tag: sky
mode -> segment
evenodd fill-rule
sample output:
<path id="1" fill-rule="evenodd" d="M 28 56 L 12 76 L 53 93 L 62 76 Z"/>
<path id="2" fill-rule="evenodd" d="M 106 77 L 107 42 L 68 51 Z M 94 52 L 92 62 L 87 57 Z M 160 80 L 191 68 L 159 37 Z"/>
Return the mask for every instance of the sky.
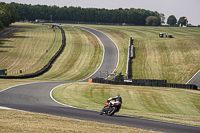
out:
<path id="1" fill-rule="evenodd" d="M 122 9 L 129 8 L 139 8 L 154 11 L 156 11 L 165 15 L 165 23 L 170 15 L 174 15 L 177 19 L 178 22 L 179 18 L 184 16 L 188 18 L 189 23 L 193 24 L 194 25 L 200 25 L 200 0 L 0 0 L 0 2 L 4 2 L 8 3 L 12 2 L 25 4 L 38 5 L 36 4 L 45 5 L 51 5 L 51 6 L 55 5 L 61 7 L 65 6 L 70 7 L 70 6 L 86 8 L 98 8 L 113 9 L 124 8 Z"/>

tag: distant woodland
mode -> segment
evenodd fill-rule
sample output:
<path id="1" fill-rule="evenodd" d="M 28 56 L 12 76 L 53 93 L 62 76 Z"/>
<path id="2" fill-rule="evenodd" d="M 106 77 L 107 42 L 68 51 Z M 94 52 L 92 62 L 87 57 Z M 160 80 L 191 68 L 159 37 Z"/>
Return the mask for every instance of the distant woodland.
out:
<path id="1" fill-rule="evenodd" d="M 157 18 L 156 20 L 157 22 L 153 24 L 155 25 L 160 25 L 161 23 L 161 18 L 160 14 L 156 11 L 152 11 L 143 9 L 134 9 L 136 8 L 124 9 L 121 8 L 117 9 L 110 9 L 112 10 L 106 9 L 88 8 L 74 7 L 70 6 L 70 7 L 65 6 L 63 7 L 54 6 L 40 5 L 31 5 L 14 3 L 14 2 L 7 4 L 3 2 L 0 2 L 0 26 L 2 23 L 5 27 L 6 26 L 14 21 L 19 21 L 19 20 L 23 21 L 25 20 L 30 21 L 34 21 L 37 19 L 48 20 L 52 19 L 54 21 L 67 21 L 88 22 L 94 22 L 99 23 L 97 22 L 106 23 L 124 23 L 138 25 L 142 25 L 140 26 L 146 25 L 146 19 L 151 16 L 155 16 L 151 18 Z"/>

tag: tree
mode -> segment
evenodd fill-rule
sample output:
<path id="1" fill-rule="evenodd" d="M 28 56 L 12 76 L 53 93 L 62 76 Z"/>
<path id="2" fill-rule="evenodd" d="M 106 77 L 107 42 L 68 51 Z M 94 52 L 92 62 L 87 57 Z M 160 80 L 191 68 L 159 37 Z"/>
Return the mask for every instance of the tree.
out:
<path id="1" fill-rule="evenodd" d="M 17 14 L 15 6 L 11 4 L 7 4 L 3 6 L 5 7 L 4 8 L 8 14 L 9 11 L 10 15 L 10 24 L 15 22 L 18 17 L 18 14 Z"/>
<path id="2" fill-rule="evenodd" d="M 158 26 L 160 23 L 159 19 L 155 16 L 150 16 L 146 18 L 146 25 L 151 26 Z"/>
<path id="3" fill-rule="evenodd" d="M 187 17 L 183 16 L 184 17 L 180 17 L 178 23 L 179 26 L 180 24 L 181 28 L 184 24 L 186 27 L 188 22 Z"/>
<path id="4" fill-rule="evenodd" d="M 165 15 L 162 13 L 159 14 L 161 21 L 161 23 L 165 24 Z"/>
<path id="5" fill-rule="evenodd" d="M 175 25 L 177 22 L 177 20 L 175 16 L 174 15 L 170 15 L 167 20 L 167 24 L 171 25 Z"/>
<path id="6" fill-rule="evenodd" d="M 1 5 L 0 8 L 0 21 L 2 22 L 3 26 L 7 26 L 5 27 L 9 26 L 10 22 L 11 15 L 10 12 L 6 11 L 3 5 Z"/>
<path id="7" fill-rule="evenodd" d="M 11 5 L 13 4 L 8 4 L 0 3 L 0 28 L 4 27 L 4 26 L 8 27 L 11 23 L 15 22 L 16 18 L 17 20 L 17 15 L 16 11 L 15 6 Z"/>

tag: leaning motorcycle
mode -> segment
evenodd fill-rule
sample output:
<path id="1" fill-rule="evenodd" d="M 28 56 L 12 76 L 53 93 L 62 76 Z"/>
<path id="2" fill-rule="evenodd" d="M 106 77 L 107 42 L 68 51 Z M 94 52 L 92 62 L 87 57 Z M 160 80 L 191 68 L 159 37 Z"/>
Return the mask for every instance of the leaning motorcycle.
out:
<path id="1" fill-rule="evenodd" d="M 104 109 L 103 108 L 100 112 L 100 114 L 108 114 L 106 115 L 111 116 L 114 115 L 117 111 L 118 113 L 121 107 L 121 103 L 117 101 L 117 102 L 110 101 L 109 106 Z"/>

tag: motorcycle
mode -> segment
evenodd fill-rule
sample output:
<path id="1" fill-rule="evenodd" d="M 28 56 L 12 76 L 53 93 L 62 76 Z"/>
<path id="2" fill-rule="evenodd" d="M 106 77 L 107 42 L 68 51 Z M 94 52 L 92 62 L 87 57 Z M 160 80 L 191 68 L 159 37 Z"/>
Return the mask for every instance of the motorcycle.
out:
<path id="1" fill-rule="evenodd" d="M 121 107 L 121 103 L 117 101 L 116 102 L 110 101 L 109 106 L 104 108 L 100 111 L 100 115 L 105 114 L 109 115 L 107 116 L 111 116 L 114 115 L 117 111 L 118 113 Z"/>

